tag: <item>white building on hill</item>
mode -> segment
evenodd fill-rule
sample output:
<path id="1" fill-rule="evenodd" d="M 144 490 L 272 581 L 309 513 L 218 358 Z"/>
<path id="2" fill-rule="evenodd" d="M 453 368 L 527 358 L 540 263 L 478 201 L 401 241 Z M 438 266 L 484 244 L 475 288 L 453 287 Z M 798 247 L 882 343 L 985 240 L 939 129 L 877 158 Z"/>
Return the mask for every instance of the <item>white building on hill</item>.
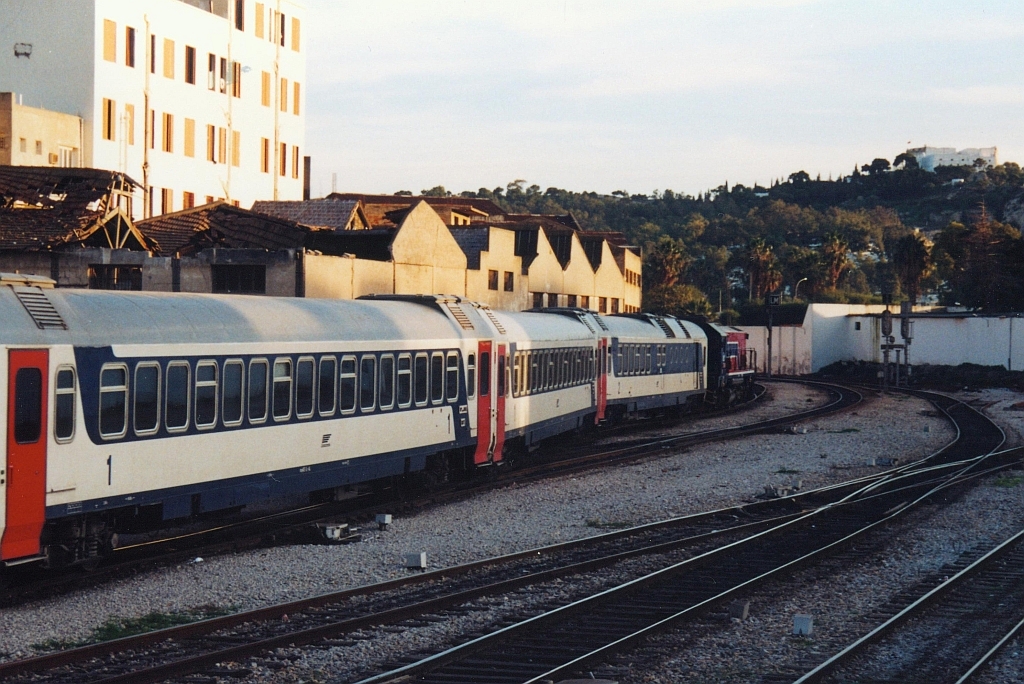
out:
<path id="1" fill-rule="evenodd" d="M 301 200 L 304 168 L 305 60 L 304 7 L 292 0 L 25 0 L 3 0 L 0 26 L 0 92 L 16 92 L 24 105 L 76 115 L 82 120 L 81 166 L 124 172 L 143 185 L 146 191 L 134 213 L 148 217 L 222 199 L 248 207 L 257 199 Z"/>
<path id="2" fill-rule="evenodd" d="M 908 149 L 907 153 L 913 155 L 917 160 L 920 167 L 925 171 L 934 172 L 935 168 L 941 166 L 973 166 L 978 159 L 983 160 L 989 167 L 998 165 L 996 147 L 976 148 L 966 148 L 959 151 L 952 147 L 926 147 Z"/>

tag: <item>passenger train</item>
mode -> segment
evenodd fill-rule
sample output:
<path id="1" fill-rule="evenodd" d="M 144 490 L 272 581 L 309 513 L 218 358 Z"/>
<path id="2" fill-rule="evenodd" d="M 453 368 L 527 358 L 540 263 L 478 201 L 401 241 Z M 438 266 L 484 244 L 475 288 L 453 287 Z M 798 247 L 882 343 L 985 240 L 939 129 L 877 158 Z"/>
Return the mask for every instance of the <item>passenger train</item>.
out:
<path id="1" fill-rule="evenodd" d="M 552 436 L 640 414 L 724 402 L 750 388 L 753 372 L 742 332 L 703 322 L 641 314 L 603 316 L 585 309 L 554 308 L 518 313 L 498 311 L 450 296 L 375 296 L 352 301 L 244 296 L 54 289 L 51 279 L 0 273 L 0 402 L 7 414 L 0 431 L 7 458 L 0 465 L 0 562 L 4 567 L 34 562 L 50 567 L 93 563 L 113 549 L 118 531 L 158 527 L 172 521 L 299 494 L 327 502 L 361 485 L 407 476 L 446 480 L 453 472 L 498 466 Z"/>

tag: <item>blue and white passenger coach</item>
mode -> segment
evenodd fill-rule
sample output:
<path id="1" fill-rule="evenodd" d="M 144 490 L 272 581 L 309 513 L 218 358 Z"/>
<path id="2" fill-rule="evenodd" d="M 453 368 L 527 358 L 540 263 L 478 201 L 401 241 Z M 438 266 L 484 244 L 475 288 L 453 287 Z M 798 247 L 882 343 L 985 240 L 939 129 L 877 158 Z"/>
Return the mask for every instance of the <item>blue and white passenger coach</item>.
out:
<path id="1" fill-rule="evenodd" d="M 379 296 L 354 301 L 58 289 L 46 278 L 0 274 L 0 403 L 6 414 L 0 432 L 7 456 L 0 466 L 0 562 L 7 566 L 34 561 L 50 566 L 90 562 L 110 551 L 120 530 L 156 527 L 168 521 L 297 494 L 328 501 L 354 485 L 414 474 L 444 480 L 452 470 L 495 465 L 546 437 L 592 425 L 608 416 L 683 405 L 701 396 L 706 383 L 706 339 L 700 328 L 687 322 L 644 315 L 603 317 L 577 308 L 520 313 L 496 312 L 452 296 Z"/>

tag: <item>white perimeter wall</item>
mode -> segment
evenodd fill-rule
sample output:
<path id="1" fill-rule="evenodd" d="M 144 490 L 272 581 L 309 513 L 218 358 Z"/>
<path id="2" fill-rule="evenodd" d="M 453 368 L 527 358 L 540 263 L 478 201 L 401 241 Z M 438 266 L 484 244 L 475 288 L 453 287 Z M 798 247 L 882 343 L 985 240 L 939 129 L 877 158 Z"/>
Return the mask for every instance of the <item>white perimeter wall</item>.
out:
<path id="1" fill-rule="evenodd" d="M 811 304 L 801 326 L 773 326 L 772 372 L 776 374 L 797 375 L 812 373 L 838 361 L 858 361 L 881 362 L 881 320 L 876 316 L 886 308 L 880 305 Z M 1024 370 L 1024 318 L 1000 317 L 922 317 L 913 318 L 913 337 L 910 347 L 911 364 L 958 365 L 964 363 L 1006 367 L 1012 370 Z M 748 347 L 757 350 L 759 371 L 764 372 L 767 355 L 767 330 L 759 326 L 740 326 L 749 336 Z M 893 316 L 893 331 L 897 343 L 901 343 L 899 317 Z"/>

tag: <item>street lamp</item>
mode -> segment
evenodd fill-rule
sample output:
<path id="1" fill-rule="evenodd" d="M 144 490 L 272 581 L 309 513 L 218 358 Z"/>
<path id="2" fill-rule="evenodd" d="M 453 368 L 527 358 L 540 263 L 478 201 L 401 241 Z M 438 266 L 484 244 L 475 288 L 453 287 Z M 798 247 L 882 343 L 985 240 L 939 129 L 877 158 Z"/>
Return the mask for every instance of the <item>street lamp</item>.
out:
<path id="1" fill-rule="evenodd" d="M 798 298 L 798 291 L 800 283 L 804 282 L 805 281 L 809 278 L 805 277 L 804 277 L 797 282 L 794 288 L 794 292 L 793 299 L 795 302 Z"/>

